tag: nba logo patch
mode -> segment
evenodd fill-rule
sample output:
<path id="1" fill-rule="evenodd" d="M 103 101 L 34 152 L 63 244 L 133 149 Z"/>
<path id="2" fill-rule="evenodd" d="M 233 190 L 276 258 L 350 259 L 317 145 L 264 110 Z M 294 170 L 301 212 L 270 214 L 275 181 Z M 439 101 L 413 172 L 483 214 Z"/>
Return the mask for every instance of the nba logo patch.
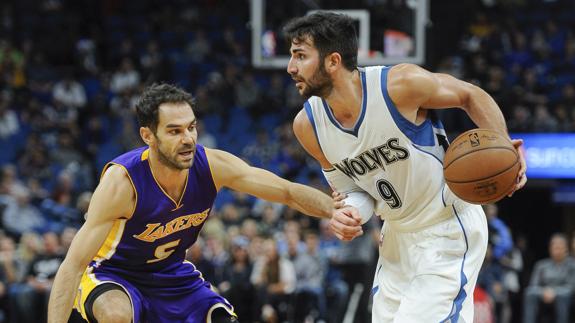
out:
<path id="1" fill-rule="evenodd" d="M 471 147 L 475 147 L 480 145 L 479 137 L 477 133 L 473 132 L 475 133 L 470 134 L 469 137 L 470 142 L 471 146 Z"/>

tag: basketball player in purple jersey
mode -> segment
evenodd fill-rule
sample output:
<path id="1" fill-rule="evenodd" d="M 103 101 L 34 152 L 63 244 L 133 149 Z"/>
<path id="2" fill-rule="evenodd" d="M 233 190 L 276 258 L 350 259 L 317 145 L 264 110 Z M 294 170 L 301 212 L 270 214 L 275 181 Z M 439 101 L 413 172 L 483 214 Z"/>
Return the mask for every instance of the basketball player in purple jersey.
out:
<path id="1" fill-rule="evenodd" d="M 84 224 L 73 241 L 68 253 L 56 276 L 49 302 L 48 323 L 66 322 L 74 306 L 88 322 L 230 322 L 236 320 L 232 305 L 225 299 L 213 291 L 193 264 L 184 260 L 186 251 L 195 241 L 211 209 L 218 190 L 224 187 L 244 192 L 270 201 L 283 203 L 306 214 L 326 218 L 331 216 L 333 205 L 331 198 L 318 190 L 282 179 L 267 171 L 250 166 L 237 157 L 223 151 L 205 148 L 197 144 L 196 118 L 193 112 L 194 103 L 191 95 L 176 87 L 167 84 L 153 85 L 146 90 L 137 106 L 141 137 L 147 145 L 121 155 L 105 166 L 100 182 L 93 195 Z M 350 235 L 361 234 L 361 226 L 347 226 L 342 225 L 341 230 Z"/>

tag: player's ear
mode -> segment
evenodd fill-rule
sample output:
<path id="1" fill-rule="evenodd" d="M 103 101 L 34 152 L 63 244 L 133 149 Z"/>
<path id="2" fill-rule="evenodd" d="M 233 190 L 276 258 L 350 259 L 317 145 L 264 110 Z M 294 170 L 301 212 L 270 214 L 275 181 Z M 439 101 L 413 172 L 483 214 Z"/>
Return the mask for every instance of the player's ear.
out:
<path id="1" fill-rule="evenodd" d="M 326 71 L 330 72 L 334 72 L 341 64 L 341 56 L 338 52 L 334 52 L 326 56 L 325 62 L 325 67 Z"/>
<path id="2" fill-rule="evenodd" d="M 148 127 L 140 127 L 140 135 L 143 141 L 148 145 L 150 145 L 153 140 L 154 134 L 152 130 Z"/>

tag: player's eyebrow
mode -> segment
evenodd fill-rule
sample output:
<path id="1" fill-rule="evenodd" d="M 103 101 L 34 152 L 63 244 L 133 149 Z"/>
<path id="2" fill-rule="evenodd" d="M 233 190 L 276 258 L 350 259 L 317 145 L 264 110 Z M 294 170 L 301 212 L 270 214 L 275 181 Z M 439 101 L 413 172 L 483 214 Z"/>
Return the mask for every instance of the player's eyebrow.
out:
<path id="1" fill-rule="evenodd" d="M 176 124 L 173 123 L 166 125 L 166 128 L 178 128 L 183 126 L 180 124 Z M 191 122 L 188 123 L 190 124 L 195 124 L 197 120 L 195 117 Z"/>
<path id="2" fill-rule="evenodd" d="M 294 48 L 296 49 L 292 49 L 291 52 L 293 54 L 298 53 L 296 52 L 301 52 L 305 51 L 301 48 Z"/>

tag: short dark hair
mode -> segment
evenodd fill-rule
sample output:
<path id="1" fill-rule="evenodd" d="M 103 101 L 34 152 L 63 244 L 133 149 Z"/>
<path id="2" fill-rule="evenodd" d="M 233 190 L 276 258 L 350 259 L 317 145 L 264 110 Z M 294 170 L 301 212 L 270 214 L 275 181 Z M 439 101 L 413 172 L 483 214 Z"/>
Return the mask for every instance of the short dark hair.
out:
<path id="1" fill-rule="evenodd" d="M 309 15 L 292 19 L 284 26 L 283 31 L 289 46 L 293 42 L 298 43 L 304 41 L 308 37 L 312 40 L 314 45 L 317 49 L 322 60 L 328 55 L 335 52 L 339 53 L 342 58 L 342 63 L 346 69 L 351 71 L 357 67 L 358 42 L 354 20 L 346 15 L 320 11 Z"/>
<path id="2" fill-rule="evenodd" d="M 149 127 L 154 133 L 157 129 L 159 119 L 158 115 L 159 105 L 166 103 L 188 103 L 193 110 L 195 107 L 195 100 L 192 95 L 181 88 L 171 84 L 163 83 L 154 83 L 146 88 L 136 106 L 136 111 L 138 122 L 141 127 Z"/>

